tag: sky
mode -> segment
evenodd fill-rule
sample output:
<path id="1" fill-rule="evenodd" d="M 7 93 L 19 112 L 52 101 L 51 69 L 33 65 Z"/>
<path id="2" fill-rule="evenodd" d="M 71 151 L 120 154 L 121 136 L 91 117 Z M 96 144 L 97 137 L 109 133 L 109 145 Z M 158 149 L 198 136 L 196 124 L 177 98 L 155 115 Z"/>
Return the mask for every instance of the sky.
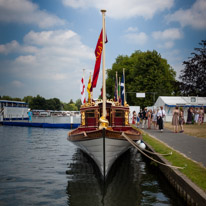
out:
<path id="1" fill-rule="evenodd" d="M 182 62 L 188 60 L 195 48 L 199 47 L 200 40 L 206 40 L 206 0 L 0 0 L 0 96 L 7 95 L 13 97 L 20 97 L 40 95 L 47 99 L 54 98 L 58 98 L 63 102 L 68 103 L 71 98 L 74 102 L 81 97 L 80 90 L 80 82 L 83 75 L 83 69 L 85 69 L 85 83 L 87 88 L 90 72 L 93 73 L 95 62 L 95 56 L 94 52 L 96 45 L 102 26 L 102 18 L 101 9 L 106 9 L 106 30 L 108 41 L 105 47 L 105 65 L 106 69 L 110 69 L 118 56 L 123 55 L 129 56 L 137 50 L 146 51 L 151 51 L 155 50 L 160 53 L 161 57 L 167 59 L 168 63 L 177 73 L 176 77 L 177 81 L 181 70 L 184 69 Z M 94 90 L 94 99 L 99 96 L 102 83 L 102 70 L 101 68 L 97 86 Z"/>

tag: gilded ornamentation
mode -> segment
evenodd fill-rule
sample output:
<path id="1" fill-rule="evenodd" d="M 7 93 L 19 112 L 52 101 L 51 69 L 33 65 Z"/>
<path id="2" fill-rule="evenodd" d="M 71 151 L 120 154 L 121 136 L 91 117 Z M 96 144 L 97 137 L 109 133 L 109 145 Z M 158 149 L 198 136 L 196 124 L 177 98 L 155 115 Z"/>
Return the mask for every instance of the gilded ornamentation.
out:
<path id="1" fill-rule="evenodd" d="M 125 125 L 129 125 L 129 124 L 128 113 L 129 115 L 128 111 L 125 111 Z"/>
<path id="2" fill-rule="evenodd" d="M 82 120 L 81 125 L 84 126 L 85 126 L 85 112 L 81 112 L 81 122 Z"/>
<path id="3" fill-rule="evenodd" d="M 107 128 L 109 123 L 107 119 L 103 116 L 99 119 L 100 124 L 99 127 L 99 129 Z"/>

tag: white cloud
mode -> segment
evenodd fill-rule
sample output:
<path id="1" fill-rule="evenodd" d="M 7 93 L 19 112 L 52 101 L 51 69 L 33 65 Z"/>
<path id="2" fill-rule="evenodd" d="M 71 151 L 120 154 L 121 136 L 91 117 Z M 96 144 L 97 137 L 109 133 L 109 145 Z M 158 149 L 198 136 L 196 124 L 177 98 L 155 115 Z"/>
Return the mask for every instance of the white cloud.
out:
<path id="1" fill-rule="evenodd" d="M 158 43 L 158 48 L 171 49 L 174 45 L 174 41 L 182 38 L 183 37 L 183 33 L 179 30 L 181 29 L 175 28 L 169 28 L 171 29 L 167 29 L 163 31 L 158 31 L 152 32 L 152 37 L 156 40 L 162 43 Z"/>
<path id="2" fill-rule="evenodd" d="M 125 37 L 129 43 L 135 44 L 142 45 L 146 43 L 148 38 L 146 34 L 147 33 L 141 32 L 139 33 L 129 33 L 125 35 Z"/>
<path id="3" fill-rule="evenodd" d="M 32 46 L 21 46 L 16 40 L 12 40 L 12 41 L 6 44 L 4 44 L 0 45 L 0 53 L 7 55 L 7 54 L 12 53 L 22 53 L 20 52 L 27 53 L 35 53 L 39 50 L 36 47 Z"/>
<path id="4" fill-rule="evenodd" d="M 17 57 L 15 61 L 18 63 L 25 64 L 31 64 L 35 63 L 36 59 L 36 57 L 31 55 L 28 55 L 24 56 L 19 56 L 18 59 Z"/>
<path id="5" fill-rule="evenodd" d="M 136 27 L 129 27 L 127 30 L 127 32 L 137 32 L 138 30 L 138 28 Z"/>
<path id="6" fill-rule="evenodd" d="M 21 81 L 15 80 L 11 82 L 11 85 L 16 88 L 22 88 L 24 85 Z"/>
<path id="7" fill-rule="evenodd" d="M 73 94 L 73 89 L 79 87 L 80 81 L 82 74 L 82 69 L 93 70 L 93 66 L 95 62 L 94 48 L 93 50 L 82 43 L 79 35 L 71 30 L 58 30 L 54 31 L 50 30 L 51 31 L 38 32 L 30 31 L 24 38 L 23 44 L 21 44 L 16 41 L 1 45 L 0 50 L 2 54 L 10 53 L 15 55 L 15 59 L 8 59 L 1 64 L 0 77 L 5 80 L 10 79 L 24 79 L 25 90 L 28 89 L 28 95 L 34 95 L 40 94 L 46 98 L 55 97 L 59 97 L 60 94 L 64 96 L 71 96 L 68 94 L 72 94 L 73 98 L 79 98 L 81 94 L 77 93 Z M 17 82 L 13 82 L 13 86 L 18 84 Z M 4 88 L 6 92 L 9 88 Z M 61 99 L 66 98 L 61 96 Z M 26 84 L 31 84 L 30 86 Z"/>
<path id="8" fill-rule="evenodd" d="M 158 48 L 162 48 L 169 49 L 173 47 L 174 46 L 174 42 L 172 41 L 168 41 L 166 42 L 161 43 L 163 44 L 158 44 Z"/>
<path id="9" fill-rule="evenodd" d="M 167 29 L 163 31 L 156 31 L 152 33 L 152 37 L 157 40 L 174 40 L 182 38 L 182 34 L 181 31 L 177 28 L 169 28 L 171 29 Z"/>
<path id="10" fill-rule="evenodd" d="M 8 54 L 15 51 L 19 51 L 18 50 L 20 47 L 19 43 L 15 40 L 11 41 L 11 42 L 4 45 L 0 45 L 0 53 L 4 54 Z"/>
<path id="11" fill-rule="evenodd" d="M 107 14 L 109 17 L 117 19 L 131 18 L 132 17 L 140 16 L 146 19 L 151 19 L 156 13 L 169 9 L 173 6 L 174 2 L 174 0 L 152 0 L 154 1 L 148 0 L 111 0 L 62 0 L 64 5 L 67 6 L 74 8 L 90 8 L 92 7 L 98 9 L 98 10 L 105 9 L 108 11 Z"/>
<path id="12" fill-rule="evenodd" d="M 180 9 L 174 13 L 172 14 L 167 15 L 166 20 L 169 22 L 178 22 L 180 23 L 182 27 L 189 26 L 190 26 L 197 29 L 205 29 L 206 27 L 206 1 L 204 0 L 196 0 L 196 1 L 192 6 L 190 9 L 185 9 L 187 10 Z"/>
<path id="13" fill-rule="evenodd" d="M 48 13 L 48 12 L 40 10 L 37 5 L 28 0 L 0 0 L 0 22 L 6 22 L 8 23 L 13 22 L 29 24 L 35 24 L 42 28 L 46 28 L 58 25 L 62 25 L 65 24 L 65 21 L 54 15 Z"/>

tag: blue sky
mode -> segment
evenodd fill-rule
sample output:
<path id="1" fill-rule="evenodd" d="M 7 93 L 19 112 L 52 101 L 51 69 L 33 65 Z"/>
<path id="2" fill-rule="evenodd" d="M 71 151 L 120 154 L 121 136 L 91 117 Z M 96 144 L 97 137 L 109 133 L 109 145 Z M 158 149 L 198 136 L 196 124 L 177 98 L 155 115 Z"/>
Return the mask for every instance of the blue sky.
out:
<path id="1" fill-rule="evenodd" d="M 159 52 L 163 58 L 166 58 L 168 62 L 177 73 L 177 80 L 181 69 L 183 69 L 182 62 L 188 58 L 195 47 L 199 47 L 199 42 L 206 39 L 206 0 L 51 0 L 0 0 L 0 96 L 6 95 L 22 98 L 29 95 L 35 96 L 38 94 L 48 99 L 56 97 L 62 101 L 67 103 L 71 98 L 75 101 L 80 97 L 80 83 L 83 69 L 85 69 L 85 75 L 86 87 L 89 76 L 89 72 L 93 72 L 95 61 L 94 51 L 102 26 L 102 22 L 101 9 L 106 9 L 106 27 L 108 42 L 106 45 L 106 68 L 111 68 L 118 55 L 126 55 L 130 56 L 135 50 L 147 51 L 148 50 L 155 50 Z M 94 98 L 99 96 L 102 82 L 101 70 L 96 90 L 94 88 Z"/>

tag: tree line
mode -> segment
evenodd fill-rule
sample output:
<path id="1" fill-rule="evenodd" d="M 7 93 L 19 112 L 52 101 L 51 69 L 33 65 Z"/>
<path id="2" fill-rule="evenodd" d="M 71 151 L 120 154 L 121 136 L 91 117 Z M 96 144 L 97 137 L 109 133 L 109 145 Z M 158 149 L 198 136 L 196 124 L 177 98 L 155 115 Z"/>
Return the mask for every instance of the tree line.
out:
<path id="1" fill-rule="evenodd" d="M 183 62 L 184 68 L 179 77 L 180 81 L 175 79 L 176 73 L 172 67 L 168 63 L 166 59 L 162 58 L 160 54 L 155 50 L 143 52 L 139 50 L 128 56 L 119 55 L 116 60 L 111 69 L 107 69 L 106 90 L 107 94 L 107 98 L 112 99 L 114 98 L 116 76 L 116 72 L 118 72 L 118 76 L 121 77 L 123 68 L 125 68 L 126 98 L 129 105 L 135 105 L 143 107 L 148 106 L 153 106 L 159 96 L 206 96 L 206 83 L 205 85 L 206 77 L 206 40 L 202 40 L 199 44 L 201 48 L 194 48 L 195 51 L 191 53 L 191 57 L 187 58 L 190 60 Z M 58 98 L 46 99 L 38 94 L 36 97 L 28 96 L 22 99 L 18 98 L 13 98 L 5 96 L 0 99 L 10 99 L 18 101 L 26 101 L 31 109 L 58 110 L 65 110 L 72 111 L 79 110 L 81 105 L 81 100 L 79 99 L 74 103 L 72 99 L 67 103 L 62 103 Z M 142 92 L 146 94 L 145 98 L 136 98 L 136 93 L 142 93 Z"/>
<path id="2" fill-rule="evenodd" d="M 159 96 L 206 96 L 206 83 L 205 85 L 206 77 L 206 40 L 202 40 L 199 44 L 202 48 L 194 48 L 195 52 L 191 53 L 192 57 L 189 57 L 189 60 L 183 62 L 184 68 L 181 72 L 179 79 L 182 81 L 175 80 L 176 73 L 172 67 L 168 63 L 166 59 L 162 58 L 160 54 L 156 51 L 149 51 L 143 52 L 139 50 L 134 52 L 131 56 L 123 56 L 121 55 L 116 58 L 116 62 L 112 66 L 112 68 L 107 70 L 107 81 L 106 79 L 107 98 L 113 98 L 115 89 L 116 72 L 118 72 L 118 76 L 122 76 L 123 67 L 125 70 L 125 75 L 126 95 L 127 103 L 130 105 L 137 105 L 142 107 L 155 105 L 154 104 Z M 145 98 L 136 98 L 136 93 L 145 93 Z"/>
<path id="3" fill-rule="evenodd" d="M 23 101 L 29 104 L 29 108 L 33 109 L 42 110 L 47 110 L 66 111 L 76 111 L 80 110 L 81 102 L 81 100 L 79 99 L 74 102 L 73 102 L 72 98 L 68 103 L 64 103 L 62 102 L 57 98 L 45 99 L 45 98 L 39 95 L 35 96 L 37 97 L 29 96 L 27 96 L 22 99 L 17 97 L 15 98 L 13 98 L 9 96 L 0 96 L 0 100 L 4 100 L 19 101 Z"/>

